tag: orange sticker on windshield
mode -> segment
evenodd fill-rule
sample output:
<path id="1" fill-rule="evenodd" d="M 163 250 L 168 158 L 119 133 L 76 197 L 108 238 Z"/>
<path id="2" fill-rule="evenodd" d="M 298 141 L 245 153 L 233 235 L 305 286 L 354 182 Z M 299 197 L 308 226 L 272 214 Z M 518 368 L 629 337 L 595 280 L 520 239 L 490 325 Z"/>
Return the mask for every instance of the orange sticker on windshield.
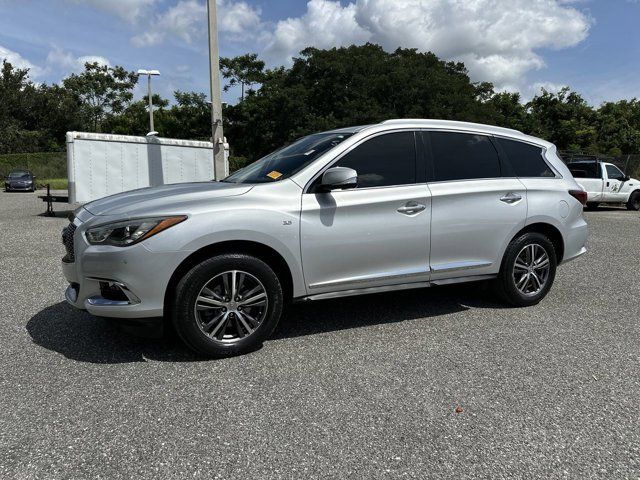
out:
<path id="1" fill-rule="evenodd" d="M 276 180 L 282 176 L 282 173 L 281 173 L 277 171 L 271 171 L 271 172 L 267 174 L 267 176 L 275 180 Z"/>

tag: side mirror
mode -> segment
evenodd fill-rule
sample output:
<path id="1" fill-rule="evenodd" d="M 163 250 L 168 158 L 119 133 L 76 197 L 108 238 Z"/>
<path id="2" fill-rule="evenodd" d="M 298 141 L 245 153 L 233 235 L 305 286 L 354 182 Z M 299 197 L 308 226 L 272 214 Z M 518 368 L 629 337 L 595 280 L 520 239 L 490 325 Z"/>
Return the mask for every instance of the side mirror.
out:
<path id="1" fill-rule="evenodd" d="M 628 175 L 624 175 L 622 179 L 623 182 L 629 181 L 631 177 Z"/>
<path id="2" fill-rule="evenodd" d="M 357 187 L 357 172 L 353 169 L 345 167 L 333 167 L 324 172 L 321 182 L 318 186 L 317 191 L 320 192 L 329 192 L 335 190 L 341 190 L 355 188 Z"/>

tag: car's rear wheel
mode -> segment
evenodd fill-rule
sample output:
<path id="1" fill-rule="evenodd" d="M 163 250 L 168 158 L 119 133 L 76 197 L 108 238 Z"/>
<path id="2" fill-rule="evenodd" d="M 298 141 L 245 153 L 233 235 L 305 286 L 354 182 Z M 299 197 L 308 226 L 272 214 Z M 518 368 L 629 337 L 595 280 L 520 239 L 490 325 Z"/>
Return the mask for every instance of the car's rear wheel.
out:
<path id="1" fill-rule="evenodd" d="M 256 349 L 271 335 L 281 316 L 283 305 L 283 291 L 278 278 L 272 269 L 260 259 L 244 254 L 227 254 L 210 258 L 195 266 L 179 281 L 175 293 L 176 298 L 172 310 L 172 320 L 178 334 L 187 345 L 198 353 L 212 357 L 222 357 L 242 354 Z"/>
<path id="2" fill-rule="evenodd" d="M 498 277 L 495 282 L 497 293 L 507 302 L 515 306 L 530 306 L 538 303 L 546 296 L 554 281 L 557 263 L 555 248 L 547 236 L 537 232 L 527 232 L 512 241 L 506 250 Z"/>
<path id="3" fill-rule="evenodd" d="M 636 211 L 640 211 L 640 191 L 634 191 L 630 196 L 629 200 L 626 205 L 628 210 Z"/>
<path id="4" fill-rule="evenodd" d="M 589 210 L 596 210 L 599 206 L 599 202 L 587 202 L 586 207 Z"/>

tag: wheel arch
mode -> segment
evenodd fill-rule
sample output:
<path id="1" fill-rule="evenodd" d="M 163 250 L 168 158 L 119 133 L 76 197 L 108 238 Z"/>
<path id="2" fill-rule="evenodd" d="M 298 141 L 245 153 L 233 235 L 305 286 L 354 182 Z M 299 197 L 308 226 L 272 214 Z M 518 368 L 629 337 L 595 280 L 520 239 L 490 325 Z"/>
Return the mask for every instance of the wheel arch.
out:
<path id="1" fill-rule="evenodd" d="M 550 223 L 540 222 L 535 223 L 529 224 L 515 234 L 509 243 L 522 234 L 532 232 L 541 233 L 547 236 L 553 244 L 556 252 L 557 262 L 559 265 L 563 260 L 565 248 L 563 237 L 559 229 Z"/>
<path id="2" fill-rule="evenodd" d="M 223 241 L 205 246 L 194 252 L 184 259 L 174 271 L 169 281 L 165 290 L 164 300 L 165 312 L 170 304 L 170 295 L 175 290 L 176 286 L 182 277 L 192 268 L 196 265 L 207 259 L 217 255 L 231 253 L 241 253 L 250 255 L 260 259 L 272 268 L 281 281 L 285 299 L 289 300 L 293 298 L 293 277 L 291 269 L 284 257 L 272 247 L 255 241 L 245 240 L 232 240 L 228 241 Z"/>

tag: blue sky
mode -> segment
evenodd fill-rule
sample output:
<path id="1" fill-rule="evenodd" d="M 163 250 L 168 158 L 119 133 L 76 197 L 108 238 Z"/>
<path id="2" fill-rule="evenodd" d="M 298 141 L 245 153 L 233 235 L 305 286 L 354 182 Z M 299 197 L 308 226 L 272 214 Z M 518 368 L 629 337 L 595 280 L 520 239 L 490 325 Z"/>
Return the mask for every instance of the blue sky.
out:
<path id="1" fill-rule="evenodd" d="M 255 51 L 271 65 L 286 65 L 299 50 L 310 45 L 325 48 L 369 41 L 383 45 L 388 51 L 400 46 L 433 51 L 443 58 L 465 61 L 473 80 L 490 80 L 500 89 L 520 92 L 527 99 L 542 86 L 553 91 L 567 85 L 584 95 L 591 104 L 640 96 L 640 0 L 271 0 L 218 0 L 221 55 L 228 56 Z M 0 58 L 7 58 L 15 64 L 32 69 L 32 77 L 39 82 L 57 82 L 74 71 L 79 71 L 85 60 L 95 60 L 132 69 L 157 67 L 163 75 L 154 80 L 155 87 L 164 97 L 170 97 L 173 89 L 208 92 L 208 68 L 205 0 L 0 0 Z M 234 102 L 238 92 L 229 92 L 225 99 Z"/>

